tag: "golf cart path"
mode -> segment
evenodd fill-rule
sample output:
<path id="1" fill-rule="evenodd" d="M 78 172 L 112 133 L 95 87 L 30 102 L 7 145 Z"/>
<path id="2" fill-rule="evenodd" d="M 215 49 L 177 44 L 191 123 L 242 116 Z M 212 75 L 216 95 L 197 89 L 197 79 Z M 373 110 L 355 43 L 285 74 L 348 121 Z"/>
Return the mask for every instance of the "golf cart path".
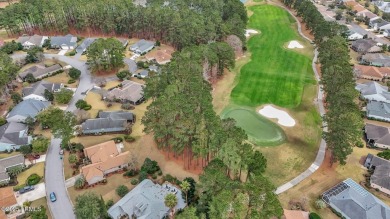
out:
<path id="1" fill-rule="evenodd" d="M 278 187 L 274 193 L 279 194 L 288 190 L 298 184 L 305 179 L 315 172 L 323 162 L 325 156 L 326 144 L 325 140 L 321 138 L 319 149 L 316 157 L 314 161 L 309 168 L 288 182 Z M 300 36 L 312 43 L 313 41 L 307 37 L 302 33 L 302 28 L 300 23 L 296 16 L 286 7 L 275 3 L 274 2 L 270 2 L 272 5 L 280 7 L 284 9 L 296 20 L 298 32 Z M 321 118 L 325 114 L 325 110 L 323 104 L 323 94 L 322 87 L 321 84 L 318 88 L 318 95 L 315 101 L 317 105 Z M 314 52 L 314 57 L 312 61 L 312 68 L 315 74 L 316 81 L 319 83 L 320 77 L 316 67 L 318 55 L 317 47 Z M 322 125 L 323 127 L 323 131 L 327 130 L 325 126 L 324 121 Z"/>

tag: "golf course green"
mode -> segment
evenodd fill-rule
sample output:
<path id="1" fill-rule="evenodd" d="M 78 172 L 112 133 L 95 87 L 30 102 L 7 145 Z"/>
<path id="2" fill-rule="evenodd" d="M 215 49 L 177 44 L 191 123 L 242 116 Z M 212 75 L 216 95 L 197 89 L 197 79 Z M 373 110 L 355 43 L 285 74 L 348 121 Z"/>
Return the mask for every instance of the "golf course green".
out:
<path id="1" fill-rule="evenodd" d="M 305 49 L 289 49 L 284 46 L 293 40 L 297 40 L 305 46 L 311 45 L 300 36 L 296 30 L 296 22 L 290 14 L 285 10 L 276 6 L 264 4 L 248 7 L 253 13 L 249 20 L 248 28 L 258 30 L 260 34 L 252 36 L 247 43 L 247 47 L 251 54 L 251 60 L 241 68 L 237 84 L 232 91 L 231 96 L 232 103 L 236 105 L 255 107 L 266 103 L 276 105 L 281 107 L 294 108 L 300 104 L 304 85 L 308 83 L 315 84 L 311 62 L 311 52 L 305 53 Z"/>
<path id="2" fill-rule="evenodd" d="M 224 110 L 221 114 L 221 118 L 232 118 L 236 121 L 238 126 L 245 130 L 248 136 L 249 141 L 255 144 L 265 146 L 275 146 L 283 143 L 285 139 L 285 135 L 282 129 L 267 119 L 261 116 L 252 109 L 248 109 L 236 107 L 232 107 Z"/>

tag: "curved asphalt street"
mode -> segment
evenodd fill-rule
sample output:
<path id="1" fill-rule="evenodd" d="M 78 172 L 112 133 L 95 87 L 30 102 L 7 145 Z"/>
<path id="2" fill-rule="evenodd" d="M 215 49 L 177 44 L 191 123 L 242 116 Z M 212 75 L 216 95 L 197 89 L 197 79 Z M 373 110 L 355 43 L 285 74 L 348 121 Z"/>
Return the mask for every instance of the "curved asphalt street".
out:
<path id="1" fill-rule="evenodd" d="M 49 148 L 46 155 L 45 170 L 45 181 L 47 202 L 50 211 L 53 218 L 58 219 L 75 219 L 72 202 L 70 200 L 65 183 L 63 171 L 63 161 L 61 160 L 59 155 L 61 139 L 57 139 L 53 137 Z M 87 91 L 93 87 L 92 78 L 85 62 L 79 60 L 75 58 L 53 54 L 45 54 L 45 58 L 49 59 L 52 58 L 56 58 L 60 61 L 64 62 L 80 70 L 81 72 L 80 81 L 73 97 L 66 110 L 69 111 L 73 111 L 76 109 L 75 104 L 79 99 L 84 99 L 85 93 Z M 51 192 L 55 193 L 57 198 L 57 202 L 51 202 L 49 196 Z M 14 59 L 20 59 L 25 57 L 25 54 L 15 54 L 11 56 Z"/>

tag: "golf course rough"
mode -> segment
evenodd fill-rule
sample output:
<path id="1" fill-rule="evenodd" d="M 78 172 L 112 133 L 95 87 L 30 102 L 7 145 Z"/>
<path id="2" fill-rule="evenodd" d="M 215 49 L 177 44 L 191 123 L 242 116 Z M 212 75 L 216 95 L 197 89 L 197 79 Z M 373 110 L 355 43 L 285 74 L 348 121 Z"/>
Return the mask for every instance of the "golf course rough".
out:
<path id="1" fill-rule="evenodd" d="M 304 85 L 308 83 L 315 83 L 314 76 L 311 64 L 312 59 L 310 54 L 305 55 L 297 51 L 285 48 L 285 44 L 291 41 L 296 40 L 307 43 L 297 32 L 296 23 L 289 13 L 283 9 L 276 6 L 268 5 L 258 5 L 247 8 L 254 12 L 249 21 L 248 28 L 258 30 L 262 34 L 255 35 L 249 39 L 247 46 L 251 54 L 251 60 L 241 68 L 237 84 L 232 91 L 231 96 L 232 103 L 236 105 L 255 107 L 264 104 L 272 104 L 286 108 L 292 108 L 300 105 Z"/>
<path id="2" fill-rule="evenodd" d="M 261 116 L 252 109 L 241 108 L 237 107 L 227 107 L 221 114 L 221 118 L 232 118 L 237 121 L 236 125 L 241 128 L 247 133 L 249 141 L 257 145 L 266 146 L 274 146 L 279 145 L 284 142 L 286 137 L 282 129 L 272 122 L 265 118 Z"/>

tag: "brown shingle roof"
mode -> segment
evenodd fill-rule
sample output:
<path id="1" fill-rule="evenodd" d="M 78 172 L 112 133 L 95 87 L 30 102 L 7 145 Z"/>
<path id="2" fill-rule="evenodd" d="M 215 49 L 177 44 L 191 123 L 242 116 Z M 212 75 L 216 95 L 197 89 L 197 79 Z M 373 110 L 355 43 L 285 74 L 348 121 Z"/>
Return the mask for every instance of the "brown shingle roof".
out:
<path id="1" fill-rule="evenodd" d="M 145 57 L 149 60 L 155 60 L 160 64 L 164 64 L 170 61 L 172 57 L 172 52 L 173 54 L 174 50 L 168 47 L 166 48 L 158 48 L 152 51 L 145 55 Z"/>
<path id="2" fill-rule="evenodd" d="M 3 187 L 5 188 L 0 188 L 0 206 L 4 207 L 7 206 L 12 206 L 16 204 L 17 204 L 16 198 L 15 197 L 14 192 L 12 187 Z"/>
<path id="3" fill-rule="evenodd" d="M 390 68 L 388 67 L 379 67 L 360 65 L 355 65 L 354 69 L 359 72 L 361 76 L 366 76 L 371 77 L 382 78 L 386 76 L 390 75 Z"/>
<path id="4" fill-rule="evenodd" d="M 120 166 L 124 164 L 128 163 L 129 153 L 131 152 L 127 151 L 123 153 L 119 153 L 114 141 L 109 141 L 91 147 L 85 148 L 84 151 L 85 155 L 91 160 L 92 164 L 81 167 L 81 171 L 87 181 L 89 181 L 95 177 L 104 177 L 104 171 Z"/>
<path id="5" fill-rule="evenodd" d="M 143 85 L 129 80 L 126 80 L 122 82 L 122 87 L 120 88 L 116 88 L 108 92 L 106 97 L 111 100 L 115 99 L 126 100 L 134 102 L 136 102 L 143 98 Z"/>

